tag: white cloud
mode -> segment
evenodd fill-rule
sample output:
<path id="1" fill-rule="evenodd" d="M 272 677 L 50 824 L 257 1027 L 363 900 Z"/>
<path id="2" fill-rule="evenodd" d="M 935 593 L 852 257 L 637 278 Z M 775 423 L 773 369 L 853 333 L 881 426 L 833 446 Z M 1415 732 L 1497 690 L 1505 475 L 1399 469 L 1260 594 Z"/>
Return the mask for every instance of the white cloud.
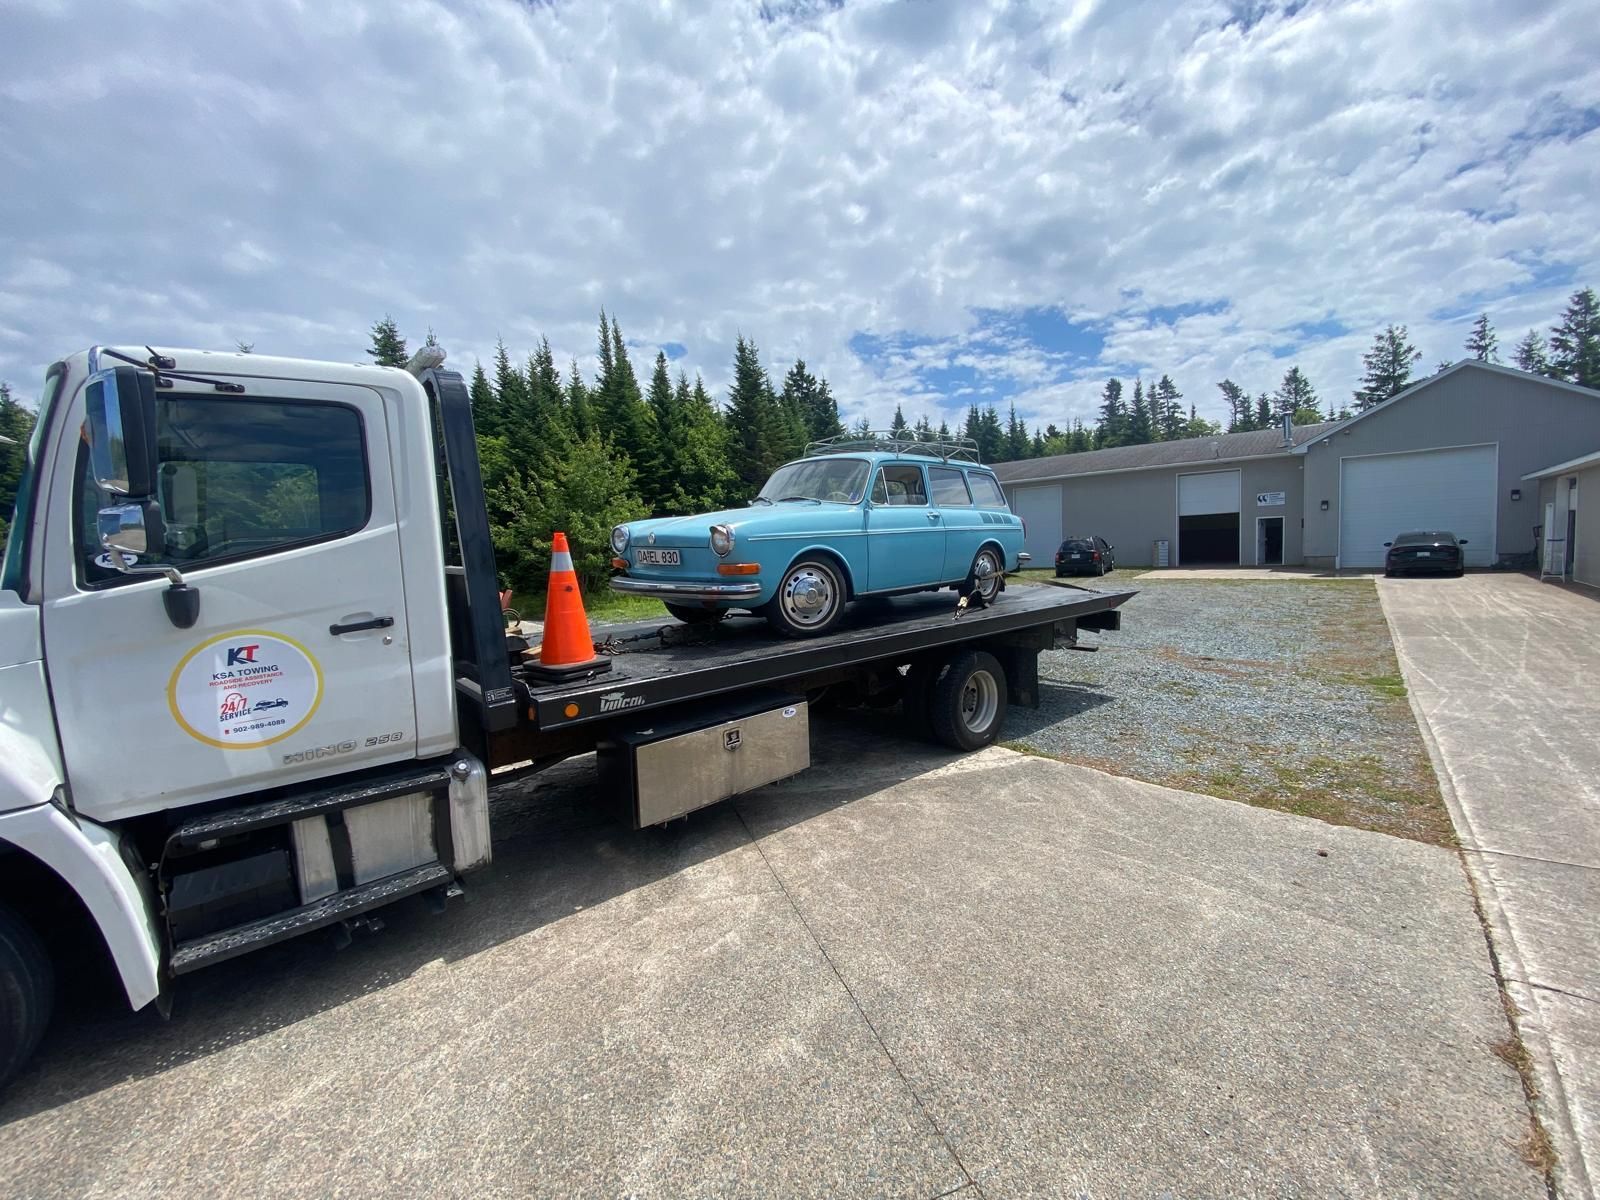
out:
<path id="1" fill-rule="evenodd" d="M 1529 324 L 1548 325 L 1574 283 L 1600 283 L 1600 166 L 1594 97 L 1600 96 L 1600 32 L 1582 0 L 1504 5 L 1485 0 L 1280 4 L 1130 2 L 719 3 L 711 5 L 333 0 L 324 3 L 79 2 L 13 10 L 1 56 L 0 373 L 29 394 L 50 358 L 98 340 L 231 346 L 344 360 L 360 356 L 370 322 L 390 311 L 414 340 L 431 324 L 459 364 L 490 355 L 497 335 L 521 355 L 545 332 L 560 355 L 590 360 L 599 305 L 614 310 L 644 359 L 665 341 L 688 348 L 680 364 L 722 386 L 739 331 L 756 339 L 776 377 L 796 353 L 830 377 L 848 412 L 956 414 L 975 396 L 1013 394 L 1030 421 L 1089 416 L 1106 371 L 1168 373 L 1207 412 L 1223 375 L 1259 391 L 1299 360 L 1326 397 L 1347 396 L 1373 330 L 1390 320 L 1407 322 L 1428 363 L 1456 355 L 1476 307 L 1493 312 L 1508 347 Z M 1098 363 L 991 332 L 976 312 L 1060 309 L 1106 337 Z M 915 335 L 916 351 L 868 362 L 850 348 L 858 335 Z M 929 368 L 971 368 L 983 382 L 931 388 Z M 1205 303 L 1207 311 L 1156 321 L 1149 312 Z M 1307 336 L 1332 321 L 1347 333 Z"/>

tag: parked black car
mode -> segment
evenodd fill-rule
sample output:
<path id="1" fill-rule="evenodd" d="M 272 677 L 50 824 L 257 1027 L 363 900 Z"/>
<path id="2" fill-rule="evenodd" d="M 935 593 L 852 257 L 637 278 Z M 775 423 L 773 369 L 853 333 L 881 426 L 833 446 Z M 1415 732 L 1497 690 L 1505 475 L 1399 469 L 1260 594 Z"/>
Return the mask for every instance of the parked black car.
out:
<path id="1" fill-rule="evenodd" d="M 1392 576 L 1403 573 L 1444 573 L 1459 577 L 1464 573 L 1464 551 L 1460 548 L 1468 543 L 1466 539 L 1458 539 L 1449 531 L 1414 531 L 1400 534 L 1391 542 L 1386 542 L 1385 575 Z"/>
<path id="2" fill-rule="evenodd" d="M 1055 577 L 1071 574 L 1086 574 L 1103 575 L 1115 569 L 1114 547 L 1102 537 L 1096 536 L 1068 538 L 1062 542 L 1055 556 Z"/>

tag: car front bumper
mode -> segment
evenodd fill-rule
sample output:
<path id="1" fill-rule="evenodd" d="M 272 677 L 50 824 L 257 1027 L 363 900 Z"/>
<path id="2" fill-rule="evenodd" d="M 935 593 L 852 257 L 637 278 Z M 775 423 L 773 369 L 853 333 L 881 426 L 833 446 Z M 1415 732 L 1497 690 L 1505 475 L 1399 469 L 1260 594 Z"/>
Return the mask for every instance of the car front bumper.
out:
<path id="1" fill-rule="evenodd" d="M 758 597 L 763 589 L 758 581 L 722 584 L 694 581 L 663 581 L 638 579 L 626 576 L 616 576 L 611 581 L 611 589 L 624 594 L 640 595 L 669 600 L 740 602 Z"/>

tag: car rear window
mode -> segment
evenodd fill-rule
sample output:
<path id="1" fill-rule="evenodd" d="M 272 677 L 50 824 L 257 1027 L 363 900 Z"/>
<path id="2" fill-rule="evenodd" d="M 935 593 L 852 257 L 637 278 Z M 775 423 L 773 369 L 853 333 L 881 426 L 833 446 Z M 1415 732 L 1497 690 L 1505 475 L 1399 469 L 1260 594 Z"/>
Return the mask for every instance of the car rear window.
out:
<path id="1" fill-rule="evenodd" d="M 1452 534 L 1446 532 L 1424 531 L 1402 533 L 1396 537 L 1393 544 L 1397 546 L 1418 545 L 1429 545 L 1439 542 L 1449 543 L 1455 540 Z"/>
<path id="2" fill-rule="evenodd" d="M 966 475 L 976 503 L 981 508 L 1006 508 L 1006 502 L 1003 492 L 994 477 L 982 472 L 972 471 Z"/>
<path id="3" fill-rule="evenodd" d="M 934 502 L 941 507 L 972 507 L 972 499 L 968 491 L 963 474 L 959 469 L 940 467 L 932 467 L 929 471 L 930 483 Z"/>
<path id="4" fill-rule="evenodd" d="M 1061 549 L 1068 551 L 1091 550 L 1096 548 L 1092 539 L 1088 538 L 1072 538 L 1063 541 Z"/>

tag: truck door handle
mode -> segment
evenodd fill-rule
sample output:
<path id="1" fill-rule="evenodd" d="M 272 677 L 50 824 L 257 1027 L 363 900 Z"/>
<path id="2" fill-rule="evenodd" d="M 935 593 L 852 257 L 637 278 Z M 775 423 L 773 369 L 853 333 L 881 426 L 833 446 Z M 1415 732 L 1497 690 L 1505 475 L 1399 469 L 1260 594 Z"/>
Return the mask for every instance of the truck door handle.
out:
<path id="1" fill-rule="evenodd" d="M 394 623 L 394 617 L 384 616 L 361 621 L 341 624 L 337 623 L 329 626 L 329 633 L 336 636 L 354 632 L 393 627 Z"/>

